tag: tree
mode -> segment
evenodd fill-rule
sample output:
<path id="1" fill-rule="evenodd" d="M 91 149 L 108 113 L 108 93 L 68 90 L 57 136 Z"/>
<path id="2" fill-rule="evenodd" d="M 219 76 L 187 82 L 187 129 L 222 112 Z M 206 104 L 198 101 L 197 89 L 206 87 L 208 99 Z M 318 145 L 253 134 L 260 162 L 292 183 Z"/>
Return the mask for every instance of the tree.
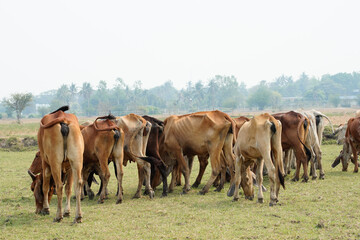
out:
<path id="1" fill-rule="evenodd" d="M 17 121 L 20 125 L 21 114 L 25 107 L 29 106 L 31 101 L 33 97 L 31 93 L 15 93 L 17 94 L 12 94 L 10 98 L 8 99 L 4 99 L 3 102 L 9 109 L 11 109 L 16 112 Z"/>
<path id="2" fill-rule="evenodd" d="M 271 104 L 272 97 L 273 93 L 265 84 L 266 83 L 261 83 L 257 90 L 251 94 L 247 100 L 248 105 L 251 107 L 257 106 L 260 109 L 258 110 L 262 110 L 267 106 Z"/>
<path id="3" fill-rule="evenodd" d="M 87 105 L 86 110 L 88 116 L 90 113 L 90 100 L 93 90 L 90 84 L 91 83 L 85 82 L 84 82 L 81 89 L 80 94 L 84 98 L 87 103 Z"/>

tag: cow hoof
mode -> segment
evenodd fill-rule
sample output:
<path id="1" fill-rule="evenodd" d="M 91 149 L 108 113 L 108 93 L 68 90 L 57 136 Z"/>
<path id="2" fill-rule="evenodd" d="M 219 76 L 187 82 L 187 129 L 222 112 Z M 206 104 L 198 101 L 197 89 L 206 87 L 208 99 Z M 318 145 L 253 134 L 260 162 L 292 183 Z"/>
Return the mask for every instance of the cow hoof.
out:
<path id="1" fill-rule="evenodd" d="M 355 172 L 353 173 L 358 173 L 358 169 L 353 171 Z"/>
<path id="2" fill-rule="evenodd" d="M 200 191 L 199 191 L 198 195 L 205 195 L 206 192 L 202 190 Z"/>
<path id="3" fill-rule="evenodd" d="M 270 202 L 269 205 L 271 207 L 275 205 L 274 203 Z"/>
<path id="4" fill-rule="evenodd" d="M 321 174 L 319 178 L 319 179 L 324 180 L 324 175 L 326 174 Z"/>
<path id="5" fill-rule="evenodd" d="M 218 187 L 213 191 L 220 192 L 222 192 L 220 191 L 224 188 L 222 187 Z"/>
<path id="6" fill-rule="evenodd" d="M 169 189 L 168 192 L 168 193 L 172 193 L 173 191 L 173 189 Z"/>
<path id="7" fill-rule="evenodd" d="M 166 197 L 167 195 L 167 193 L 165 192 L 163 192 L 161 197 Z"/>
<path id="8" fill-rule="evenodd" d="M 89 192 L 88 190 L 88 196 L 90 200 L 93 200 L 95 196 L 94 192 L 90 190 Z"/>
<path id="9" fill-rule="evenodd" d="M 134 199 L 139 199 L 141 197 L 139 195 L 135 195 L 131 198 Z"/>
<path id="10" fill-rule="evenodd" d="M 254 197 L 255 196 L 245 196 L 245 199 L 252 201 Z"/>
<path id="11" fill-rule="evenodd" d="M 198 188 L 199 184 L 200 183 L 195 182 L 192 186 L 192 188 Z"/>
<path id="12" fill-rule="evenodd" d="M 239 197 L 234 197 L 232 201 L 235 202 L 237 202 L 239 199 Z"/>
<path id="13" fill-rule="evenodd" d="M 49 208 L 43 208 L 40 213 L 42 215 L 49 215 L 50 213 Z"/>
<path id="14" fill-rule="evenodd" d="M 316 180 L 317 178 L 317 176 L 313 176 L 312 179 L 312 180 Z"/>
<path id="15" fill-rule="evenodd" d="M 149 190 L 148 189 L 144 191 L 143 195 L 149 195 Z"/>
<path id="16" fill-rule="evenodd" d="M 70 217 L 70 211 L 66 212 L 64 212 L 63 215 L 63 217 Z"/>
<path id="17" fill-rule="evenodd" d="M 104 203 L 104 199 L 99 199 L 98 202 L 98 204 L 103 204 Z"/>
<path id="18" fill-rule="evenodd" d="M 291 178 L 291 181 L 296 182 L 300 179 L 297 178 L 295 176 L 292 180 Z"/>
<path id="19" fill-rule="evenodd" d="M 150 190 L 149 195 L 150 199 L 153 199 L 155 195 L 154 191 L 152 190 Z"/>
<path id="20" fill-rule="evenodd" d="M 81 223 L 82 223 L 82 217 L 80 216 L 78 217 L 76 217 L 73 222 L 72 224 Z"/>
<path id="21" fill-rule="evenodd" d="M 263 198 L 258 198 L 258 203 L 263 203 L 264 202 Z"/>
<path id="22" fill-rule="evenodd" d="M 116 204 L 121 204 L 122 203 L 122 199 L 118 199 L 116 202 Z"/>
<path id="23" fill-rule="evenodd" d="M 64 218 L 62 217 L 57 217 L 53 219 L 53 222 L 62 222 L 60 221 Z"/>
<path id="24" fill-rule="evenodd" d="M 186 195 L 188 192 L 189 191 L 183 190 L 181 193 L 181 195 Z"/>
<path id="25" fill-rule="evenodd" d="M 302 181 L 303 183 L 307 183 L 308 182 L 308 178 L 304 178 Z"/>

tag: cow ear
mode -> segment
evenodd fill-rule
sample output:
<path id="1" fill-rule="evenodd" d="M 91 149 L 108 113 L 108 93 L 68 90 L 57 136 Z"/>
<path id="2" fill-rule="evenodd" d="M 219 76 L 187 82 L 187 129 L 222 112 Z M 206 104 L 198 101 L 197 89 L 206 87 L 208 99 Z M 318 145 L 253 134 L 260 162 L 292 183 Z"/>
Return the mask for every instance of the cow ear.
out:
<path id="1" fill-rule="evenodd" d="M 33 174 L 32 171 L 31 172 L 29 168 L 28 173 L 31 177 L 33 181 L 36 179 L 36 175 Z"/>

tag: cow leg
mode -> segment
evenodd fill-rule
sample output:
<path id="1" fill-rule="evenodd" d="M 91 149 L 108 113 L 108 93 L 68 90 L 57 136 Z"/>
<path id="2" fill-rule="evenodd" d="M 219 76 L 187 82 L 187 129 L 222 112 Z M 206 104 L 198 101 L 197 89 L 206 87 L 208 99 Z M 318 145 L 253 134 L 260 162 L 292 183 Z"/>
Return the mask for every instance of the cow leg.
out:
<path id="1" fill-rule="evenodd" d="M 258 201 L 259 203 L 263 203 L 263 193 L 262 189 L 263 177 L 263 172 L 264 160 L 261 158 L 257 160 L 256 177 L 257 182 L 259 190 L 258 193 Z"/>
<path id="2" fill-rule="evenodd" d="M 65 217 L 69 217 L 70 215 L 70 208 L 71 194 L 71 190 L 73 183 L 73 179 L 71 171 L 68 171 L 67 176 L 65 188 L 66 198 L 66 203 L 63 215 Z"/>
<path id="3" fill-rule="evenodd" d="M 242 156 L 237 156 L 235 163 L 235 174 L 234 178 L 235 178 L 234 182 L 231 187 L 231 188 L 235 188 L 234 196 L 233 201 L 238 201 L 239 199 L 239 188 L 241 181 L 241 167 L 242 163 L 244 160 Z M 228 195 L 229 197 L 229 192 Z"/>
<path id="4" fill-rule="evenodd" d="M 117 195 L 117 200 L 116 204 L 122 203 L 123 197 L 122 178 L 123 180 L 123 163 L 122 165 L 123 159 L 123 155 L 119 156 L 121 157 L 115 157 L 114 162 L 115 167 L 116 169 L 117 177 L 118 185 L 117 183 L 118 188 Z"/>
<path id="5" fill-rule="evenodd" d="M 103 155 L 99 157 L 99 161 L 100 167 L 99 175 L 103 184 L 103 188 L 102 188 L 98 202 L 99 203 L 104 203 L 104 199 L 106 198 L 106 190 L 110 176 L 110 172 L 108 166 L 108 156 L 110 156 L 106 153 L 103 154 Z"/>
<path id="6" fill-rule="evenodd" d="M 226 179 L 226 172 L 227 168 L 225 167 L 224 166 L 221 170 L 220 175 L 220 182 L 215 190 L 215 191 L 220 192 L 224 187 L 224 186 Z"/>
<path id="7" fill-rule="evenodd" d="M 171 180 L 168 192 L 171 193 L 172 193 L 175 186 L 177 175 L 179 171 L 176 169 L 180 167 L 179 166 L 178 164 L 176 165 L 175 165 L 171 173 Z"/>
<path id="8" fill-rule="evenodd" d="M 203 195 L 208 192 L 210 187 L 213 183 L 219 174 L 221 169 L 220 156 L 222 149 L 218 147 L 216 147 L 210 154 L 210 160 L 212 169 L 212 173 L 208 181 L 201 191 L 198 193 Z"/>
<path id="9" fill-rule="evenodd" d="M 310 171 L 310 175 L 312 176 L 312 180 L 315 180 L 317 177 L 316 169 L 315 164 L 316 158 L 317 160 L 317 154 L 316 156 L 314 150 L 311 146 L 310 151 L 311 151 L 311 155 L 310 164 L 311 162 Z"/>
<path id="10" fill-rule="evenodd" d="M 317 169 L 319 169 L 320 174 L 319 179 L 324 179 L 325 174 L 322 167 L 322 152 L 319 145 L 317 145 L 314 147 L 315 155 L 316 155 Z"/>
<path id="11" fill-rule="evenodd" d="M 291 149 L 290 149 L 286 151 L 285 150 L 284 165 L 284 171 L 286 175 L 291 173 L 290 165 Z"/>
<path id="12" fill-rule="evenodd" d="M 277 199 L 276 190 L 275 192 L 276 174 L 275 167 L 271 159 L 270 153 L 270 149 L 268 149 L 264 151 L 263 150 L 262 154 L 266 168 L 268 169 L 268 175 L 270 183 L 270 201 L 269 206 L 272 206 L 276 204 L 278 200 Z M 260 184 L 259 185 L 260 187 L 258 188 L 261 188 Z"/>
<path id="13" fill-rule="evenodd" d="M 137 164 L 138 174 L 138 185 L 137 190 L 134 196 L 132 197 L 135 198 L 140 198 L 141 196 L 141 190 L 144 179 L 144 170 L 142 164 L 141 166 L 138 160 Z"/>
<path id="14" fill-rule="evenodd" d="M 43 174 L 43 184 L 42 188 L 44 196 L 43 208 L 42 209 L 40 213 L 40 214 L 45 215 L 49 215 L 49 200 L 48 196 L 50 185 L 51 173 L 50 166 L 46 163 L 43 160 L 42 164 Z"/>
<path id="15" fill-rule="evenodd" d="M 150 163 L 144 162 L 144 169 L 143 167 L 144 171 L 145 183 L 145 190 L 150 193 L 149 194 L 150 199 L 152 199 L 154 198 L 154 194 L 155 194 L 150 184 L 151 183 L 150 179 L 151 175 L 151 167 Z"/>
<path id="16" fill-rule="evenodd" d="M 176 159 L 177 157 L 179 164 L 180 162 L 179 167 L 184 176 L 185 180 L 185 184 L 183 188 L 183 194 L 185 194 L 190 190 L 189 177 L 190 173 L 189 172 L 189 168 L 187 162 L 186 162 L 184 157 L 181 151 L 176 151 Z M 178 174 L 181 178 L 181 174 L 179 173 Z"/>
<path id="17" fill-rule="evenodd" d="M 57 211 L 55 219 L 54 217 L 54 222 L 59 222 L 63 219 L 62 206 L 62 202 L 63 196 L 62 198 L 63 190 L 63 185 L 61 177 L 62 168 L 61 170 L 61 163 L 59 164 L 55 162 L 56 163 L 51 164 L 52 176 L 55 183 L 57 195 L 57 201 L 58 199 L 57 206 Z"/>
<path id="18" fill-rule="evenodd" d="M 354 167 L 354 173 L 357 173 L 358 171 L 358 158 L 357 149 L 353 142 L 350 139 L 350 144 L 352 151 L 354 161 L 353 162 L 355 166 Z"/>
<path id="19" fill-rule="evenodd" d="M 192 187 L 197 188 L 200 184 L 205 171 L 208 164 L 208 157 L 207 155 L 203 156 L 202 155 L 198 155 L 198 158 L 200 166 L 198 175 L 196 179 L 196 180 L 192 186 Z"/>

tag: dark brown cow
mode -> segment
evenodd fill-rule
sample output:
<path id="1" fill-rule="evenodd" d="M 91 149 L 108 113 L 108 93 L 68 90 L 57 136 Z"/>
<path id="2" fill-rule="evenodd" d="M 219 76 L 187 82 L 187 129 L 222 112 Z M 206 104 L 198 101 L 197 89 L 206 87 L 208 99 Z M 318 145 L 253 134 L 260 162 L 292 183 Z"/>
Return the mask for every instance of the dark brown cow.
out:
<path id="1" fill-rule="evenodd" d="M 354 164 L 354 172 L 358 172 L 358 155 L 360 151 L 360 117 L 355 117 L 357 118 L 351 118 L 348 120 L 347 127 L 345 135 L 345 140 L 343 145 L 343 149 L 335 160 L 331 167 L 333 167 L 337 166 L 341 160 L 343 168 L 342 169 L 343 171 L 347 171 L 349 161 L 351 160 Z"/>
<path id="2" fill-rule="evenodd" d="M 68 110 L 68 106 L 66 106 L 46 115 L 41 119 L 40 126 L 38 133 L 38 143 L 40 151 L 40 155 L 42 160 L 42 175 L 43 181 L 42 188 L 44 196 L 43 205 L 41 212 L 43 214 L 49 214 L 49 199 L 48 201 L 51 176 L 55 183 L 58 201 L 57 213 L 54 221 L 60 222 L 63 218 L 62 207 L 62 198 L 63 182 L 61 177 L 63 170 L 64 162 L 69 162 L 71 171 L 67 179 L 67 184 L 71 185 L 74 179 L 74 184 L 76 199 L 76 213 L 74 222 L 77 223 L 82 221 L 81 205 L 80 198 L 82 182 L 81 173 L 83 162 L 83 158 L 84 144 L 77 117 L 72 114 L 64 113 L 64 111 Z M 66 193 L 66 205 L 64 213 L 64 216 L 69 216 L 70 212 L 70 202 L 71 186 Z"/>
<path id="3" fill-rule="evenodd" d="M 305 141 L 308 131 L 309 125 L 309 121 L 304 115 L 291 111 L 290 112 L 273 114 L 274 117 L 281 122 L 282 126 L 282 130 L 281 141 L 283 150 L 286 151 L 292 148 L 295 152 L 296 160 L 296 171 L 293 181 L 299 181 L 300 167 L 303 163 L 304 176 L 303 174 L 303 181 L 307 182 L 309 178 L 308 175 L 308 161 L 311 157 L 311 153 L 309 149 L 305 145 Z"/>
<path id="4" fill-rule="evenodd" d="M 146 151 L 146 156 L 151 157 L 155 160 L 153 162 L 151 165 L 151 186 L 154 190 L 160 183 L 162 178 L 163 188 L 162 197 L 167 196 L 167 188 L 168 190 L 167 182 L 167 178 L 169 171 L 167 173 L 167 167 L 161 158 L 159 151 L 159 146 L 162 136 L 163 138 L 163 132 L 164 124 L 161 120 L 145 115 L 144 114 L 143 118 L 147 121 L 151 123 L 151 129 L 147 144 Z"/>

